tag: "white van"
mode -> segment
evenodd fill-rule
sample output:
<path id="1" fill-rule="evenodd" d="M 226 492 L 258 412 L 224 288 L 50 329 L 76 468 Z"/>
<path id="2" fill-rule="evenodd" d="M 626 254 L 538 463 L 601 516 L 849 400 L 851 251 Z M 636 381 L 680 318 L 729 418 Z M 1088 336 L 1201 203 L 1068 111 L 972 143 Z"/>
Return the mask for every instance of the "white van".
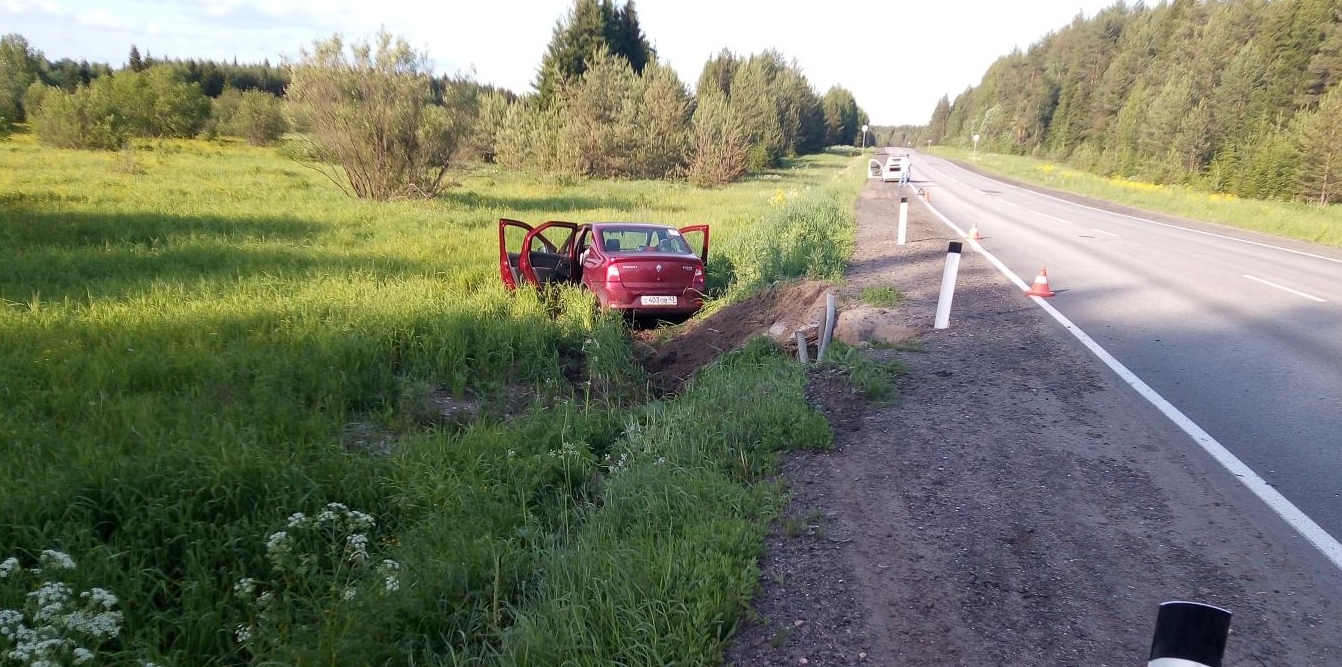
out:
<path id="1" fill-rule="evenodd" d="M 903 167 L 902 161 L 907 159 L 906 158 L 890 156 L 886 160 L 886 168 L 880 170 L 880 179 L 885 183 L 899 183 L 899 174 Z"/>

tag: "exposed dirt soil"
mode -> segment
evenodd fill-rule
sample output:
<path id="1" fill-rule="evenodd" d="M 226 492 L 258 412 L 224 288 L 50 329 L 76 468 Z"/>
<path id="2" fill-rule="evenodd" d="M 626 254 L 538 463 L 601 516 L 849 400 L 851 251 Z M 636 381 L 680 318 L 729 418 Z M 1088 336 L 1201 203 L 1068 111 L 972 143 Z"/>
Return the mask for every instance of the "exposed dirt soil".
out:
<path id="1" fill-rule="evenodd" d="M 739 631 L 726 659 L 736 665 L 978 665 L 1034 667 L 1145 664 L 1158 603 L 1179 598 L 1214 604 L 1235 612 L 1225 665 L 1342 666 L 1342 576 L 1146 404 L 966 246 L 949 330 L 931 329 L 949 233 L 905 187 L 911 200 L 909 244 L 893 243 L 899 187 L 872 181 L 857 203 L 860 239 L 841 293 L 850 298 L 867 286 L 894 286 L 908 298 L 886 316 L 919 335 L 919 351 L 897 353 L 910 371 L 898 381 L 901 398 L 890 406 L 863 405 L 837 375 L 814 370 L 807 394 L 836 427 L 835 450 L 789 454 L 781 473 L 794 494 L 787 515 L 769 538 L 752 617 Z M 786 317 L 805 318 L 828 286 L 807 284 L 775 291 L 701 321 L 688 334 L 647 353 L 647 365 L 673 389 L 703 363 Z"/>
<path id="2" fill-rule="evenodd" d="M 823 317 L 826 293 L 834 287 L 824 282 L 802 281 L 773 286 L 743 301 L 729 305 L 711 314 L 688 323 L 671 339 L 658 344 L 655 340 L 658 331 L 646 331 L 636 334 L 636 351 L 643 365 L 652 377 L 656 388 L 664 392 L 676 393 L 693 373 L 725 353 L 736 349 L 780 323 L 792 331 L 819 322 Z"/>

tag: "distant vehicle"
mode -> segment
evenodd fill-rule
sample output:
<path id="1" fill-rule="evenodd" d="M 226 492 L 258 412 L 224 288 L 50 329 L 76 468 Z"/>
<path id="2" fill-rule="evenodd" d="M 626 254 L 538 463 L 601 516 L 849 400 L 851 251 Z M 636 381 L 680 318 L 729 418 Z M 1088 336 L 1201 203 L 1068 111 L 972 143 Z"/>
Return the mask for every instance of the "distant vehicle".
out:
<path id="1" fill-rule="evenodd" d="M 897 182 L 902 185 L 908 182 L 911 174 L 911 161 L 908 155 L 892 156 L 887 158 L 882 173 L 882 178 L 883 182 Z"/>
<path id="2" fill-rule="evenodd" d="M 702 308 L 705 289 L 705 270 L 709 244 L 708 225 L 695 225 L 679 228 L 649 223 L 619 222 L 577 223 L 551 220 L 533 228 L 520 220 L 500 219 L 498 224 L 501 279 L 507 288 L 512 291 L 523 285 L 578 284 L 592 291 L 603 308 L 619 310 L 631 315 L 686 318 Z M 510 246 L 508 238 L 510 228 L 515 239 L 521 233 L 521 242 Z M 686 238 L 703 235 L 697 247 Z"/>

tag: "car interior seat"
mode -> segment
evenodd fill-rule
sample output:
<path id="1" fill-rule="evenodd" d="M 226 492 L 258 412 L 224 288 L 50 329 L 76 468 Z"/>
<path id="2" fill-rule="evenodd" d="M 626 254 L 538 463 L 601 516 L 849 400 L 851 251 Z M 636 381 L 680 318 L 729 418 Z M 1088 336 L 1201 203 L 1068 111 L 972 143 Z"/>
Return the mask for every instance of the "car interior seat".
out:
<path id="1" fill-rule="evenodd" d="M 620 238 L 606 238 L 603 243 L 604 250 L 608 252 L 619 252 L 621 248 Z"/>

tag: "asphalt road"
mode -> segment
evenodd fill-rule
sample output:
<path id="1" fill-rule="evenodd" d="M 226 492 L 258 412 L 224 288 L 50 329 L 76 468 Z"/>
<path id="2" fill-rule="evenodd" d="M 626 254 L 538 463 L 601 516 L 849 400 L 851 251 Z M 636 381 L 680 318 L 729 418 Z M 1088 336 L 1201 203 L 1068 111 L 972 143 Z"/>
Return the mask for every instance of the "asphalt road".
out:
<path id="1" fill-rule="evenodd" d="M 1206 224 L 1150 215 L 1109 212 L 982 176 L 933 156 L 914 154 L 911 186 L 930 189 L 932 205 L 964 231 L 975 225 L 983 239 L 979 244 L 1028 285 L 1045 266 L 1055 297 L 1048 302 L 1331 535 L 1342 541 L 1342 251 Z"/>

